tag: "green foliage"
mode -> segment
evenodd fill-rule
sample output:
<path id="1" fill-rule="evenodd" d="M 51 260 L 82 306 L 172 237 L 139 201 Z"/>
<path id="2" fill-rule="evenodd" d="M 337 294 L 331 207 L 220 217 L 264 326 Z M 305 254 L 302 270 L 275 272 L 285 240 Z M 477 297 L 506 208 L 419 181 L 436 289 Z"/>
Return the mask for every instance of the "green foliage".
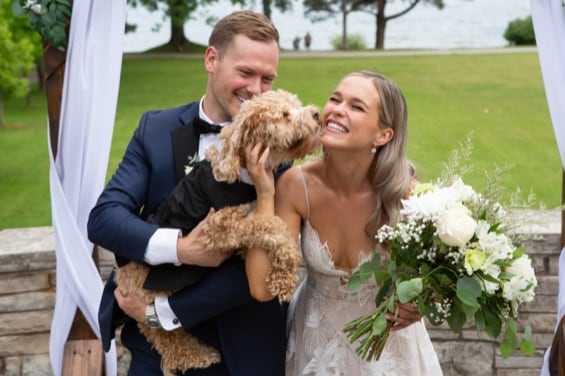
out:
<path id="1" fill-rule="evenodd" d="M 482 53 L 417 56 L 381 53 L 366 57 L 287 57 L 282 53 L 275 86 L 297 93 L 303 103 L 312 103 L 322 107 L 341 77 L 354 70 L 369 69 L 383 73 L 397 83 L 405 94 L 409 108 L 408 155 L 417 166 L 419 181 L 432 180 L 444 167 L 445 158 L 457 143 L 473 132 L 473 169 L 465 174 L 467 183 L 479 188 L 484 182 L 484 171 L 493 169 L 493 160 L 502 165 L 509 163 L 516 166 L 503 174 L 504 202 L 518 185 L 526 192 L 534 190 L 538 200 L 553 208 L 561 204 L 562 168 L 549 113 L 537 53 L 519 49 L 516 53 L 494 54 Z M 9 100 L 4 104 L 8 123 L 0 132 L 0 199 L 0 228 L 51 225 L 48 177 L 45 94 L 32 90 L 30 107 L 23 98 Z M 151 58 L 140 55 L 130 59 L 126 53 L 122 67 L 119 97 L 107 177 L 115 171 L 143 111 L 177 106 L 201 97 L 206 84 L 206 76 L 202 67 L 202 57 Z"/>
<path id="2" fill-rule="evenodd" d="M 67 0 L 14 0 L 12 5 L 13 13 L 17 16 L 27 15 L 32 28 L 40 34 L 44 40 L 59 50 L 64 51 L 67 43 L 67 35 L 66 31 L 71 15 L 71 3 Z"/>
<path id="3" fill-rule="evenodd" d="M 529 16 L 523 19 L 517 19 L 512 21 L 508 24 L 507 28 L 504 33 L 504 38 L 512 45 L 535 45 L 536 43 L 534 31 L 533 26 L 532 18 L 533 17 Z"/>
<path id="4" fill-rule="evenodd" d="M 348 47 L 347 50 L 356 51 L 366 50 L 366 44 L 362 35 L 358 34 L 351 34 L 347 36 L 347 43 Z M 331 40 L 331 44 L 334 50 L 344 50 L 343 41 L 342 36 L 336 36 Z"/>
<path id="5" fill-rule="evenodd" d="M 7 13 L 5 4 L 4 2 L 0 8 L 0 55 L 2 58 L 0 60 L 0 126 L 4 125 L 3 101 L 15 97 L 24 97 L 29 91 L 29 83 L 27 79 L 27 75 L 34 66 L 34 55 L 35 47 L 31 40 L 20 33 L 12 32 L 13 19 Z"/>

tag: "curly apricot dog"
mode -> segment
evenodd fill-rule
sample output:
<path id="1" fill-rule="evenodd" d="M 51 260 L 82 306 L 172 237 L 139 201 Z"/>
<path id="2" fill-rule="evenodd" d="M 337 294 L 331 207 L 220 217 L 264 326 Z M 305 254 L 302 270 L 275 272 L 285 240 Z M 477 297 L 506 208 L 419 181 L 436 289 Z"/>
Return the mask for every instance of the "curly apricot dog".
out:
<path id="1" fill-rule="evenodd" d="M 320 126 L 317 109 L 312 106 L 304 106 L 296 96 L 283 90 L 275 90 L 263 93 L 243 103 L 239 113 L 230 125 L 222 129 L 219 138 L 223 145 L 221 149 L 211 147 L 206 153 L 206 160 L 197 163 L 190 173 L 177 186 L 171 195 L 158 209 L 154 223 L 182 228 L 185 234 L 206 216 L 207 210 L 196 216 L 186 210 L 194 201 L 205 202 L 211 207 L 219 208 L 213 198 L 207 197 L 194 200 L 192 196 L 197 191 L 205 195 L 218 190 L 233 190 L 232 185 L 240 183 L 241 172 L 245 165 L 245 149 L 247 145 L 254 145 L 260 142 L 270 149 L 268 165 L 274 167 L 283 163 L 303 158 L 318 149 Z M 283 221 L 277 217 L 266 218 L 254 215 L 254 196 L 236 205 L 228 205 L 215 212 L 208 221 L 205 230 L 207 237 L 207 248 L 212 252 L 226 252 L 236 250 L 243 258 L 248 247 L 259 247 L 266 250 L 274 266 L 267 279 L 270 292 L 281 300 L 289 301 L 295 289 L 298 278 L 297 269 L 301 262 L 301 256 Z M 190 368 L 204 368 L 220 361 L 220 355 L 217 350 L 200 342 L 182 328 L 172 331 L 150 328 L 144 323 L 137 323 L 141 331 L 161 355 L 165 372 L 185 371 Z M 144 288 L 147 275 L 155 270 L 132 262 L 119 269 L 115 279 L 119 288 L 126 293 L 134 292 L 141 296 L 147 304 L 153 303 L 155 296 L 171 294 L 175 289 L 165 286 L 157 290 Z M 201 183 L 205 189 L 190 189 Z M 187 286 L 182 284 L 176 288 Z M 210 174 L 203 173 L 211 170 Z"/>

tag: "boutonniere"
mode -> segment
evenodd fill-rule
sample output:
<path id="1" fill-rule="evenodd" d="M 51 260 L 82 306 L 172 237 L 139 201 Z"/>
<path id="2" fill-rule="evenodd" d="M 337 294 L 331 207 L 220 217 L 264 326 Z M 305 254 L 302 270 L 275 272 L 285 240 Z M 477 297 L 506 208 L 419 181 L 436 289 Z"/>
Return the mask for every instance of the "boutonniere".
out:
<path id="1" fill-rule="evenodd" d="M 190 156 L 187 157 L 188 162 L 189 163 L 185 165 L 184 168 L 185 175 L 188 175 L 192 170 L 195 164 L 199 161 L 199 157 L 198 152 L 195 152 L 194 155 Z"/>

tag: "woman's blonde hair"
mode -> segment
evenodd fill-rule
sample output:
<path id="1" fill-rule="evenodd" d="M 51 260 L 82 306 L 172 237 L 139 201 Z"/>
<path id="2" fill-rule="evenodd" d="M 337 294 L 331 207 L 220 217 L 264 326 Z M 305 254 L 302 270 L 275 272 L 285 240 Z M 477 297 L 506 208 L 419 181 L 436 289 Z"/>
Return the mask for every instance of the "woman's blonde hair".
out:
<path id="1" fill-rule="evenodd" d="M 405 98 L 399 87 L 393 82 L 381 74 L 370 71 L 357 71 L 347 76 L 359 76 L 371 79 L 379 95 L 379 105 L 378 112 L 379 126 L 384 129 L 391 128 L 394 132 L 393 138 L 386 144 L 378 147 L 369 171 L 369 178 L 376 193 L 376 205 L 365 230 L 373 240 L 379 227 L 385 224 L 393 225 L 400 220 L 401 199 L 407 196 L 415 176 L 415 167 L 407 158 L 406 152 L 407 138 L 407 107 Z"/>

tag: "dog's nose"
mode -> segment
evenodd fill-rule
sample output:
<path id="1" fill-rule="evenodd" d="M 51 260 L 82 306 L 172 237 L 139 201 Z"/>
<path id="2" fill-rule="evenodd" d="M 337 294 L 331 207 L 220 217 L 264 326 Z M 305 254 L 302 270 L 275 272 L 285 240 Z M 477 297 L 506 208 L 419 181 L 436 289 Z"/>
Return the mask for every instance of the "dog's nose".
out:
<path id="1" fill-rule="evenodd" d="M 320 118 L 320 116 L 319 111 L 313 110 L 312 111 L 312 115 L 313 119 L 319 122 Z"/>

